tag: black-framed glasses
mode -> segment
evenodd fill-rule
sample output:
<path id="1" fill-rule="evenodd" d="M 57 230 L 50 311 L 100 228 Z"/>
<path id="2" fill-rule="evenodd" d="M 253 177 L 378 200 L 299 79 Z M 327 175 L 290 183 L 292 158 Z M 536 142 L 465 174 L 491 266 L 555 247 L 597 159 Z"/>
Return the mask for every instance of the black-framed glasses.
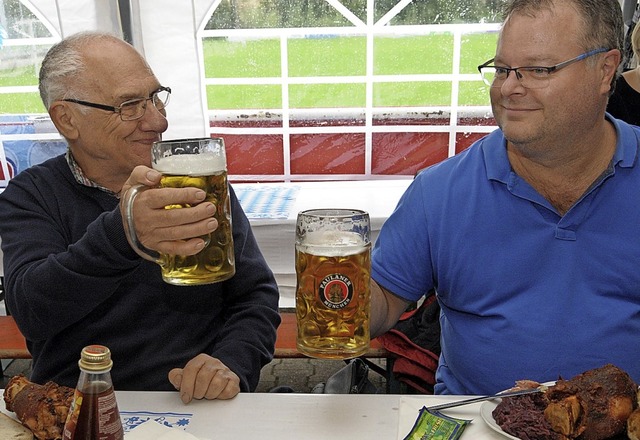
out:
<path id="1" fill-rule="evenodd" d="M 530 89 L 538 89 L 547 87 L 549 83 L 551 74 L 563 68 L 597 54 L 609 51 L 610 49 L 604 48 L 600 48 L 581 54 L 576 57 L 552 66 L 526 66 L 513 68 L 491 65 L 494 61 L 494 57 L 478 67 L 480 73 L 484 82 L 491 87 L 501 87 L 508 77 L 512 70 L 523 87 Z"/>
<path id="2" fill-rule="evenodd" d="M 138 98 L 126 101 L 117 107 L 80 100 L 68 98 L 62 101 L 70 102 L 90 107 L 113 112 L 118 113 L 122 121 L 129 121 L 139 119 L 146 113 L 147 101 L 151 101 L 157 110 L 162 110 L 168 105 L 171 92 L 171 88 L 162 86 L 155 90 L 148 98 Z"/>

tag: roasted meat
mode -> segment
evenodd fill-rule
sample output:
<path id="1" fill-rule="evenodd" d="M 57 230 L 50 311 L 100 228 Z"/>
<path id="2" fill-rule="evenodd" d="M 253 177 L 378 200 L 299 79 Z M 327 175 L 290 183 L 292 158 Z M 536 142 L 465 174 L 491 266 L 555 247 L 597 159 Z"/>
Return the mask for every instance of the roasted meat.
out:
<path id="1" fill-rule="evenodd" d="M 610 363 L 602 367 L 587 371 L 568 380 L 558 380 L 555 386 L 550 387 L 547 392 L 549 403 L 543 414 L 555 431 L 560 433 L 568 439 L 593 440 L 602 440 L 625 432 L 628 418 L 638 405 L 636 396 L 637 386 L 628 374 Z"/>
<path id="2" fill-rule="evenodd" d="M 53 382 L 48 382 L 44 385 L 35 384 L 22 375 L 12 377 L 6 387 L 4 393 L 4 399 L 7 410 L 14 412 L 23 425 L 30 429 L 38 440 L 62 440 L 62 433 L 74 392 L 73 388 L 58 385 Z"/>
<path id="3" fill-rule="evenodd" d="M 543 394 L 510 397 L 501 401 L 493 412 L 494 421 L 506 432 L 523 439 L 548 440 L 601 440 L 613 438 L 628 438 L 623 434 L 628 434 L 630 440 L 640 440 L 640 411 L 638 404 L 637 386 L 627 373 L 608 363 L 603 367 L 587 371 L 568 380 L 560 379 Z M 515 388 L 528 388 L 537 386 L 537 382 L 518 381 Z"/>

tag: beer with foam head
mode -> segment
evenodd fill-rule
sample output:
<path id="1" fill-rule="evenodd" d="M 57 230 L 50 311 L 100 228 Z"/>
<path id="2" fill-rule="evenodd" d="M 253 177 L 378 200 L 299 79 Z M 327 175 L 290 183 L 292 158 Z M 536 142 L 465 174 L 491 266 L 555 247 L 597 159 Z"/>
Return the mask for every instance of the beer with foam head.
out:
<path id="1" fill-rule="evenodd" d="M 204 237 L 205 246 L 197 255 L 188 256 L 163 254 L 145 247 L 139 240 L 135 229 L 133 211 L 133 202 L 138 193 L 146 188 L 142 185 L 135 185 L 124 196 L 126 228 L 127 239 L 135 251 L 141 256 L 160 265 L 164 281 L 178 285 L 208 284 L 229 279 L 235 274 L 235 261 L 232 229 L 231 206 L 229 194 L 224 143 L 222 138 L 196 138 L 153 143 L 151 151 L 153 168 L 162 173 L 160 187 L 167 188 L 196 187 L 206 191 L 206 201 L 212 202 L 216 207 L 215 217 L 218 223 L 218 229 Z M 178 209 L 188 207 L 184 205 L 168 205 L 165 209 Z"/>
<path id="2" fill-rule="evenodd" d="M 235 274 L 234 254 L 232 232 L 231 208 L 228 188 L 227 173 L 224 162 L 220 157 L 204 155 L 179 154 L 161 158 L 154 164 L 154 168 L 162 173 L 160 187 L 196 187 L 206 191 L 206 200 L 216 205 L 216 212 L 214 216 L 218 222 L 218 228 L 208 236 L 202 237 L 206 244 L 202 251 L 194 255 L 188 256 L 161 254 L 163 279 L 172 284 L 204 284 L 227 280 Z M 166 206 L 166 210 L 184 207 L 179 205 Z"/>
<path id="3" fill-rule="evenodd" d="M 370 301 L 370 250 L 368 213 L 354 210 L 311 210 L 299 214 L 295 249 L 297 284 L 296 292 L 297 336 L 297 347 L 300 352 L 312 357 L 338 359 L 346 359 L 360 356 L 368 350 L 370 339 L 369 323 Z"/>

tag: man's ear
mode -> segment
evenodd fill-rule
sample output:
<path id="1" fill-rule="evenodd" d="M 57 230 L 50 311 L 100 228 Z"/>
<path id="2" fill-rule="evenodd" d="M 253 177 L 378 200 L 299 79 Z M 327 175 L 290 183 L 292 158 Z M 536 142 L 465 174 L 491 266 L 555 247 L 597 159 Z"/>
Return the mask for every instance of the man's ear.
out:
<path id="1" fill-rule="evenodd" d="M 55 101 L 51 106 L 49 110 L 49 114 L 56 128 L 63 137 L 67 139 L 78 139 L 78 130 L 75 124 L 76 119 L 74 115 L 71 111 L 68 104 L 62 101 Z"/>
<path id="2" fill-rule="evenodd" d="M 604 54 L 604 61 L 602 65 L 603 80 L 602 82 L 603 86 L 606 86 L 606 93 L 609 93 L 613 79 L 620 64 L 621 60 L 621 54 L 619 50 L 615 49 Z"/>

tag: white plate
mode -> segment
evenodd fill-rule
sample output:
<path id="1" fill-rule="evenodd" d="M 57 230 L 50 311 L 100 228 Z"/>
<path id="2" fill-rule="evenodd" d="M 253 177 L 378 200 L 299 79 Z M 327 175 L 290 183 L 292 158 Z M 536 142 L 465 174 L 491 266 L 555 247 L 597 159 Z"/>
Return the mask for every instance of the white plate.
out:
<path id="1" fill-rule="evenodd" d="M 480 413 L 482 418 L 489 427 L 498 433 L 509 439 L 520 440 L 518 437 L 515 437 L 503 431 L 499 425 L 495 421 L 492 414 L 493 411 L 501 401 L 498 397 L 497 399 L 486 401 L 482 403 L 480 409 Z M 550 381 L 540 384 L 548 387 L 556 384 L 556 382 L 554 381 Z"/>
<path id="2" fill-rule="evenodd" d="M 495 400 L 486 401 L 481 404 L 480 410 L 480 414 L 482 418 L 489 427 L 498 433 L 509 439 L 519 440 L 519 438 L 513 436 L 503 431 L 499 425 L 495 421 L 492 415 L 493 411 L 501 401 L 501 399 L 493 399 Z"/>

